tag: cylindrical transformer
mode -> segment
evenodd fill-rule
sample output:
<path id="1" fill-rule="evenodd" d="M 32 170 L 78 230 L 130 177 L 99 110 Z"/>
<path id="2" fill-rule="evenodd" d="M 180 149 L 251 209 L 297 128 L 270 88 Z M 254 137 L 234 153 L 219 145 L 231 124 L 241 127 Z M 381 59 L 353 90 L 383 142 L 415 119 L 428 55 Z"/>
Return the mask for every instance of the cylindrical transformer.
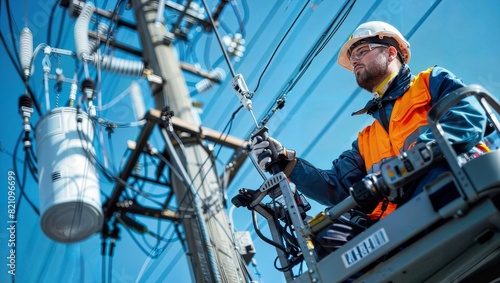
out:
<path id="1" fill-rule="evenodd" d="M 77 109 L 68 107 L 61 107 L 53 110 L 42 117 L 36 125 L 36 135 L 38 162 L 40 212 L 41 216 L 41 228 L 47 236 L 57 242 L 72 243 L 82 240 L 101 230 L 103 223 L 103 214 L 101 204 L 98 177 L 94 164 L 95 160 L 95 151 L 92 143 L 94 135 L 94 126 L 85 112 L 77 113 Z"/>

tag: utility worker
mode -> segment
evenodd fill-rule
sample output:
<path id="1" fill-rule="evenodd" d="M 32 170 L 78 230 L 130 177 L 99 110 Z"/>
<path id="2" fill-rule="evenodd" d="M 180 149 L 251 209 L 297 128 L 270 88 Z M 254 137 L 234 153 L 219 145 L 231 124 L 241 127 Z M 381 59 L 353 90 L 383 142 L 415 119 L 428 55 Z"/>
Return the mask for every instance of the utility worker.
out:
<path id="1" fill-rule="evenodd" d="M 338 64 L 354 74 L 358 85 L 375 96 L 361 109 L 352 115 L 368 114 L 374 118 L 373 123 L 362 130 L 350 148 L 333 161 L 330 169 L 319 169 L 303 159 L 296 157 L 295 151 L 286 149 L 276 140 L 270 137 L 265 141 L 255 137 L 252 142 L 252 151 L 257 158 L 260 167 L 267 171 L 271 164 L 278 164 L 281 169 L 304 195 L 322 204 L 329 206 L 337 204 L 349 195 L 349 188 L 368 174 L 378 172 L 381 162 L 385 159 L 396 156 L 418 142 L 427 142 L 433 140 L 433 135 L 428 127 L 427 114 L 430 108 L 447 94 L 465 85 L 460 79 L 444 68 L 435 66 L 421 72 L 415 76 L 410 71 L 408 64 L 411 57 L 410 44 L 395 27 L 385 22 L 371 21 L 360 25 L 341 48 L 338 58 Z M 477 101 L 467 99 L 450 108 L 447 113 L 440 121 L 442 127 L 458 152 L 466 152 L 482 140 L 486 122 L 486 118 Z M 422 187 L 448 168 L 444 165 L 432 170 L 414 184 L 407 187 L 400 203 L 393 203 L 383 200 L 374 207 L 362 208 L 371 220 L 377 220 L 387 216 L 406 200 L 422 191 Z M 279 154 L 276 160 L 269 158 L 269 142 L 273 143 Z"/>

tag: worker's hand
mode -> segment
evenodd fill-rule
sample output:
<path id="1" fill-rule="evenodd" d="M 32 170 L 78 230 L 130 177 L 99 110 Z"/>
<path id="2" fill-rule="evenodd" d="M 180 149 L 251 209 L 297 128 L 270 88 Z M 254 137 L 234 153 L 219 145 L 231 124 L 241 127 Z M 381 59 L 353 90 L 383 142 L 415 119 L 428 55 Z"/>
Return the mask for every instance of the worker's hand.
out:
<path id="1" fill-rule="evenodd" d="M 271 137 L 265 140 L 260 136 L 255 136 L 252 141 L 252 154 L 254 154 L 257 159 L 260 168 L 263 170 L 268 172 L 273 165 L 276 164 L 278 165 L 281 171 L 284 171 L 290 161 L 294 161 L 296 154 L 294 150 L 287 150 L 282 146 L 280 142 Z M 276 150 L 277 156 L 273 158 L 271 150 L 269 147 L 271 142 Z"/>

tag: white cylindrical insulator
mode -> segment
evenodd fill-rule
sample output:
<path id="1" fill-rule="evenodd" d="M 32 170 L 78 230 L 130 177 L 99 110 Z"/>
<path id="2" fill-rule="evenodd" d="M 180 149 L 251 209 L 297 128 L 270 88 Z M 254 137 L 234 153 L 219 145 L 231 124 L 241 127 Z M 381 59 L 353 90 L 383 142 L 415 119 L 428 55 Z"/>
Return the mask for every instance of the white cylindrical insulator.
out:
<path id="1" fill-rule="evenodd" d="M 195 87 L 198 92 L 198 93 L 202 93 L 211 89 L 214 83 L 212 80 L 208 79 L 204 79 L 197 83 L 196 83 Z M 216 68 L 210 72 L 211 75 L 217 78 L 218 78 L 219 82 L 224 80 L 226 76 L 224 69 L 220 68 Z"/>
<path id="2" fill-rule="evenodd" d="M 108 56 L 103 56 L 101 63 L 101 68 L 108 71 L 124 75 L 135 76 L 142 76 L 144 68 L 144 63 L 141 61 L 135 61 Z M 94 62 L 98 61 L 97 60 L 97 56 L 94 57 Z"/>
<path id="3" fill-rule="evenodd" d="M 76 96 L 78 89 L 78 85 L 76 83 L 72 83 L 71 85 L 69 98 L 73 100 L 77 99 L 76 98 Z"/>
<path id="4" fill-rule="evenodd" d="M 164 14 L 163 16 L 165 5 L 165 0 L 159 0 L 157 13 L 155 19 L 155 24 L 158 25 L 162 25 L 164 20 Z"/>
<path id="5" fill-rule="evenodd" d="M 108 32 L 109 28 L 109 27 L 106 23 L 102 22 L 101 21 L 98 25 L 97 30 L 97 36 L 106 36 Z M 97 50 L 99 47 L 99 43 L 103 43 L 97 39 L 91 39 L 89 43 L 90 54 L 92 54 L 97 51 Z"/>
<path id="6" fill-rule="evenodd" d="M 196 89 L 198 93 L 202 93 L 208 91 L 213 86 L 213 82 L 211 80 L 207 79 L 204 79 L 195 84 L 195 89 Z"/>
<path id="7" fill-rule="evenodd" d="M 80 14 L 75 23 L 74 30 L 75 43 L 78 57 L 81 61 L 84 55 L 91 56 L 91 51 L 89 43 L 88 32 L 90 21 L 95 10 L 95 6 L 90 2 L 86 2 Z"/>
<path id="8" fill-rule="evenodd" d="M 108 24 L 107 24 L 103 22 L 99 22 L 98 26 L 97 27 L 97 33 L 100 35 L 107 35 L 109 28 Z"/>
<path id="9" fill-rule="evenodd" d="M 29 78 L 31 71 L 30 69 L 31 65 L 31 61 L 33 54 L 33 36 L 31 31 L 28 27 L 24 27 L 22 31 L 20 37 L 20 55 L 21 65 L 25 76 Z"/>
<path id="10" fill-rule="evenodd" d="M 43 231 L 47 236 L 57 242 L 70 243 L 80 241 L 99 231 L 103 224 L 103 215 L 101 204 L 100 191 L 97 172 L 92 160 L 88 154 L 95 155 L 95 151 L 92 142 L 94 135 L 93 124 L 85 113 L 78 114 L 82 121 L 77 124 L 77 109 L 68 107 L 61 107 L 53 110 L 42 117 L 36 125 L 36 138 L 38 159 L 39 189 L 39 195 L 41 219 L 40 224 Z"/>
<path id="11" fill-rule="evenodd" d="M 141 91 L 140 86 L 137 82 L 133 81 L 131 84 L 130 89 L 130 96 L 132 101 L 132 105 L 135 115 L 137 121 L 141 120 L 144 116 L 145 112 L 145 108 L 143 96 Z"/>

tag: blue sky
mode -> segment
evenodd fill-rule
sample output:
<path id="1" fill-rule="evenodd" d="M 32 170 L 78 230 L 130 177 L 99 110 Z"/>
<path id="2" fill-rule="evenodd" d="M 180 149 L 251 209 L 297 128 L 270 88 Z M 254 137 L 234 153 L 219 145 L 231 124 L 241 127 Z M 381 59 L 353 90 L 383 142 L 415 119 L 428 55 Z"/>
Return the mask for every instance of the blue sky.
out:
<path id="1" fill-rule="evenodd" d="M 320 168 L 328 168 L 335 157 L 348 148 L 360 129 L 371 122 L 368 116 L 351 117 L 350 113 L 361 108 L 372 95 L 364 91 L 359 91 L 352 74 L 336 64 L 337 51 L 357 25 L 368 20 L 384 20 L 397 27 L 410 41 L 412 55 L 410 66 L 414 74 L 434 65 L 445 67 L 453 72 L 467 84 L 480 84 L 498 98 L 500 94 L 500 57 L 497 53 L 500 45 L 500 3 L 494 0 L 472 1 L 388 0 L 384 1 L 360 0 L 355 5 L 346 20 L 310 65 L 288 94 L 285 107 L 272 116 L 267 126 L 271 135 Z M 41 231 L 38 217 L 28 205 L 26 201 L 22 201 L 18 211 L 17 242 L 17 282 L 56 282 L 84 274 L 83 282 L 101 282 L 100 235 L 95 235 L 80 243 L 71 245 L 58 244 L 48 239 Z M 311 1 L 281 45 L 263 76 L 253 99 L 254 112 L 259 121 L 267 114 L 270 107 L 297 72 L 306 55 L 343 4 L 338 1 Z M 260 76 L 278 44 L 304 5 L 305 1 L 236 1 L 245 23 L 244 32 L 246 51 L 239 62 L 232 61 L 235 71 L 242 74 L 251 90 L 255 89 Z M 238 100 L 230 86 L 229 70 L 214 36 L 192 30 L 193 50 L 186 44 L 177 44 L 179 59 L 191 64 L 197 64 L 206 71 L 219 66 L 228 74 L 224 81 L 207 92 L 193 95 L 193 100 L 203 103 L 200 118 L 204 126 L 221 132 L 238 106 Z M 135 282 L 143 269 L 148 282 L 164 278 L 164 282 L 190 282 L 187 261 L 177 240 L 169 245 L 157 260 L 149 260 L 123 228 L 113 258 L 113 282 Z M 14 169 L 12 154 L 17 153 L 18 183 L 22 182 L 24 153 L 21 145 L 16 151 L 16 142 L 22 130 L 22 120 L 18 113 L 18 98 L 24 91 L 24 85 L 1 44 L 0 73 L 3 93 L 0 97 L 2 129 L 0 133 L 0 177 L 7 181 L 8 172 Z M 74 50 L 73 19 L 67 16 L 61 21 L 62 16 L 68 12 L 57 6 L 53 17 L 53 24 L 49 38 L 48 29 L 54 1 L 30 0 L 25 16 L 25 1 L 10 1 L 17 47 L 19 32 L 27 21 L 34 36 L 34 47 L 49 40 L 52 47 Z M 285 282 L 284 276 L 272 267 L 276 252 L 253 233 L 250 211 L 242 208 L 234 210 L 233 216 L 235 230 L 252 232 L 260 278 L 252 266 L 249 271 L 261 282 Z M 146 108 L 154 107 L 147 84 L 144 80 L 103 72 L 102 97 L 103 105 L 126 92 L 132 81 L 137 81 L 141 87 Z M 0 198 L 0 282 L 10 282 L 5 262 L 8 255 L 7 238 L 7 192 L 3 189 Z M 263 180 L 247 159 L 227 190 L 229 200 L 240 187 L 257 189 Z M 116 130 L 111 140 L 114 155 L 106 148 L 112 164 L 118 165 L 126 151 L 126 140 L 135 140 L 138 132 L 137 127 Z M 131 122 L 135 120 L 129 95 L 125 95 L 115 106 L 98 114 L 112 121 Z M 250 113 L 242 110 L 235 116 L 230 134 L 245 140 L 254 127 Z M 222 35 L 238 32 L 237 17 L 229 4 L 222 14 L 220 31 Z M 41 52 L 35 59 L 35 72 L 29 81 L 40 103 L 44 102 L 42 78 Z M 15 52 L 8 25 L 6 2 L 1 1 L 0 27 L 10 52 Z M 140 49 L 137 34 L 125 28 L 119 28 L 117 35 L 118 40 Z M 38 186 L 28 173 L 24 187 L 28 196 L 38 207 Z M 74 61 L 64 56 L 59 63 L 66 77 L 72 77 L 75 69 Z M 199 78 L 189 74 L 184 74 L 190 93 Z M 223 149 L 219 157 L 219 167 L 228 161 L 231 151 Z M 117 1 L 97 1 L 96 6 L 112 9 Z M 101 189 L 109 194 L 113 185 L 101 177 Z M 135 235 L 146 249 L 155 241 Z M 67 98 L 69 87 L 65 84 L 59 98 L 62 104 Z M 169 222 L 162 222 L 159 231 L 171 233 Z M 139 58 L 117 51 L 115 55 L 136 60 Z M 314 203 L 311 216 L 325 208 Z M 131 10 L 124 10 L 124 17 L 133 21 Z M 51 90 L 51 108 L 55 107 L 56 96 Z M 41 117 L 35 113 L 31 120 L 34 125 Z M 52 62 L 53 72 L 58 63 L 53 57 Z M 209 7 L 214 7 L 217 1 L 208 1 Z M 43 103 L 41 107 L 43 115 L 47 106 Z M 157 231 L 156 221 L 150 228 Z M 261 228 L 266 232 L 265 223 L 261 222 Z"/>

